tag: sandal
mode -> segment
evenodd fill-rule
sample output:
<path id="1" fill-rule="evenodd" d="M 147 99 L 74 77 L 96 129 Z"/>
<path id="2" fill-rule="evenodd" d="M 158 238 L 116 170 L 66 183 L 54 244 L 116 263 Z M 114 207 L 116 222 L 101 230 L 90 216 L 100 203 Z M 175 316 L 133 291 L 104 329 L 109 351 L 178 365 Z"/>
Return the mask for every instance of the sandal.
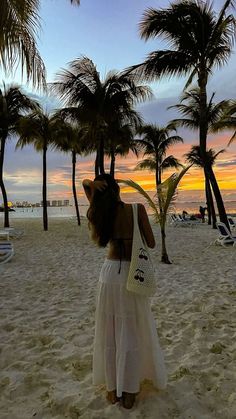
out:
<path id="1" fill-rule="evenodd" d="M 118 402 L 119 400 L 119 399 L 116 394 L 116 390 L 112 390 L 114 391 L 107 391 L 106 396 L 107 401 L 111 403 L 112 404 L 114 404 Z"/>
<path id="2" fill-rule="evenodd" d="M 129 393 L 123 392 L 122 395 L 122 403 L 123 407 L 127 409 L 131 409 L 133 406 L 135 402 L 135 400 L 136 394 L 134 393 Z"/>

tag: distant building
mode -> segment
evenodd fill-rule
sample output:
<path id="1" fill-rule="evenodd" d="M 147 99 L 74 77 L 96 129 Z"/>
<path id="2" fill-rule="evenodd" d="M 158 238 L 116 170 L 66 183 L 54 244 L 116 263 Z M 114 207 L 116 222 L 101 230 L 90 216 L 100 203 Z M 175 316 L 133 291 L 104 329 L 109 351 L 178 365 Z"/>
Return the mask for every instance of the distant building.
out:
<path id="1" fill-rule="evenodd" d="M 49 200 L 45 201 L 47 202 L 47 207 L 50 207 L 51 205 L 50 201 Z M 41 201 L 41 206 L 43 206 L 43 201 Z"/>
<path id="2" fill-rule="evenodd" d="M 69 200 L 52 200 L 51 205 L 51 206 L 55 207 L 68 206 L 69 206 Z"/>

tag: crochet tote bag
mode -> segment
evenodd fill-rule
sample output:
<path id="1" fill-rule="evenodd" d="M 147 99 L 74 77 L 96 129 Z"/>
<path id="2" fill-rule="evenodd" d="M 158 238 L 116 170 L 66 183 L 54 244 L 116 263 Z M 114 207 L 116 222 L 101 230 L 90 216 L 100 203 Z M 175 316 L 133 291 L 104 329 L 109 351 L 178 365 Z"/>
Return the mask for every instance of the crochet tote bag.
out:
<path id="1" fill-rule="evenodd" d="M 151 261 L 147 246 L 144 240 L 141 235 L 138 223 L 138 209 L 137 204 L 132 204 L 133 214 L 133 232 L 132 253 L 129 272 L 126 286 L 127 290 L 146 296 L 151 296 L 155 294 L 156 288 L 155 272 Z"/>

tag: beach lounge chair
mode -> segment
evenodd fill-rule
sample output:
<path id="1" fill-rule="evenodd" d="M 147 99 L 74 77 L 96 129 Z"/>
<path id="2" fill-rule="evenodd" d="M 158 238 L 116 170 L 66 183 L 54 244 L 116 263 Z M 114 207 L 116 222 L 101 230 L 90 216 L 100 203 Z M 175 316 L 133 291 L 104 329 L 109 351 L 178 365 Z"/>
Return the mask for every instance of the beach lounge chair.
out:
<path id="1" fill-rule="evenodd" d="M 6 227 L 2 229 L 0 229 L 0 238 L 4 236 L 4 234 L 7 238 L 8 241 L 11 238 L 17 238 L 17 239 L 21 237 L 24 233 L 24 231 L 19 229 L 17 229 L 13 227 Z"/>
<path id="2" fill-rule="evenodd" d="M 12 243 L 10 242 L 4 241 L 6 242 L 0 242 L 0 265 L 7 262 L 13 257 L 14 253 L 14 251 Z"/>
<path id="3" fill-rule="evenodd" d="M 217 222 L 216 224 L 217 228 L 218 229 L 220 234 L 218 238 L 216 239 L 214 243 L 217 244 L 224 246 L 232 244 L 234 246 L 236 246 L 236 238 L 234 235 L 233 237 L 230 231 L 229 231 L 225 224 L 221 222 Z"/>
<path id="4" fill-rule="evenodd" d="M 227 216 L 230 228 L 236 229 L 236 223 L 233 218 L 234 217 L 228 216 L 228 218 Z"/>
<path id="5" fill-rule="evenodd" d="M 192 227 L 197 224 L 196 223 L 195 221 L 191 221 L 188 217 L 188 219 L 184 219 L 182 215 L 178 214 L 171 214 L 171 224 L 175 225 L 174 226 L 188 227 Z"/>
<path id="6" fill-rule="evenodd" d="M 0 232 L 0 239 L 4 239 L 9 241 L 9 231 L 5 231 L 5 229 L 1 229 Z"/>

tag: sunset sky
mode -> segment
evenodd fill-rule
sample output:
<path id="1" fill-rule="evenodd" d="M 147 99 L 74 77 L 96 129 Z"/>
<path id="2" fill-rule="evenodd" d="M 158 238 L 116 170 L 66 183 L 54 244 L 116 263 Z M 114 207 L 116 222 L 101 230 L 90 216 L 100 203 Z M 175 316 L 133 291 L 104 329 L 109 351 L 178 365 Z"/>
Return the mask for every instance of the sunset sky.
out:
<path id="1" fill-rule="evenodd" d="M 39 50 L 47 68 L 47 82 L 53 81 L 57 71 L 68 66 L 68 62 L 82 55 L 88 56 L 96 64 L 102 78 L 111 69 L 121 70 L 129 66 L 143 61 L 147 53 L 166 46 L 163 42 L 155 40 L 145 42 L 139 38 L 138 25 L 144 11 L 148 7 L 164 8 L 170 3 L 165 0 L 158 1 L 152 0 L 128 0 L 107 1 L 81 0 L 81 6 L 77 8 L 71 6 L 69 0 L 41 0 L 41 19 L 42 29 L 38 43 Z M 32 202 L 41 201 L 42 169 L 42 156 L 38 154 L 29 146 L 21 150 L 15 151 L 15 143 L 13 139 L 7 143 L 4 175 L 9 201 L 17 201 L 27 200 Z M 154 122 L 162 126 L 178 115 L 174 109 L 167 110 L 168 106 L 177 104 L 185 83 L 185 79 L 165 79 L 152 84 L 154 95 L 153 101 L 139 105 L 138 108 L 146 122 Z M 71 170 L 70 157 L 56 152 L 48 152 L 48 199 L 71 199 Z M 225 199 L 230 200 L 236 200 L 236 141 L 219 156 L 215 169 L 216 176 Z M 215 98 L 216 102 L 226 98 L 235 98 L 236 86 L 236 58 L 234 53 L 227 66 L 215 70 L 209 84 L 208 93 L 216 92 Z M 129 178 L 139 182 L 145 189 L 150 191 L 154 189 L 154 174 L 134 171 L 138 160 L 130 154 L 127 158 L 117 159 L 117 168 L 116 177 Z M 202 199 L 204 185 L 202 173 L 199 169 L 192 168 L 181 183 L 179 197 L 183 200 Z M 91 157 L 79 158 L 77 168 L 77 183 L 81 202 L 85 202 L 81 187 L 81 180 L 85 177 L 94 177 L 94 161 Z M 193 144 L 198 144 L 197 134 L 186 130 L 180 130 L 179 134 L 184 138 L 184 144 L 176 145 L 169 152 L 184 162 L 183 156 Z M 217 150 L 225 148 L 230 137 L 231 132 L 224 132 L 219 135 L 209 136 L 208 147 Z M 24 85 L 18 72 L 13 76 L 6 77 L 0 70 L 0 80 L 4 80 L 8 83 L 13 81 L 23 85 L 28 92 L 32 92 L 32 88 Z M 55 101 L 34 91 L 34 95 L 38 96 L 48 110 L 53 110 L 56 105 Z M 213 3 L 216 11 L 223 4 L 223 0 L 218 0 Z"/>

